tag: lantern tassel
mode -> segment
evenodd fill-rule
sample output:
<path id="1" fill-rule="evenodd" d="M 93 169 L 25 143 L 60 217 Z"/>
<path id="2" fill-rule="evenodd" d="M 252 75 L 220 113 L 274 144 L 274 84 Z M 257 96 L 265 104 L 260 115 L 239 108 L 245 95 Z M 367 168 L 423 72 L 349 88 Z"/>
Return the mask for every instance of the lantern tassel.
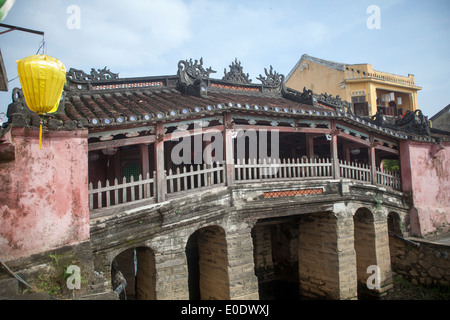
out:
<path id="1" fill-rule="evenodd" d="M 41 117 L 40 121 L 40 125 L 39 138 L 39 150 L 41 150 L 42 142 L 42 126 L 43 122 Z"/>

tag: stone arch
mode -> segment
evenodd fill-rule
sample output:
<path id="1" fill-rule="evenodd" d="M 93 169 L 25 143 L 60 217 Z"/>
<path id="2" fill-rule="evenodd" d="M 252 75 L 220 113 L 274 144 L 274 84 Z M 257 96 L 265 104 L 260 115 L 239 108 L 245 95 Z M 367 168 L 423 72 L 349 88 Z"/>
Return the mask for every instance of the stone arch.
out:
<path id="1" fill-rule="evenodd" d="M 118 294 L 120 299 L 125 300 L 156 300 L 156 274 L 155 255 L 153 250 L 148 247 L 142 246 L 140 247 L 135 247 L 124 250 L 115 256 L 111 264 L 111 279 L 113 290 Z"/>
<path id="2" fill-rule="evenodd" d="M 298 245 L 299 237 L 299 224 L 300 216 L 292 216 L 279 219 L 265 219 L 257 221 L 253 226 L 251 233 L 253 248 L 254 272 L 258 282 L 258 286 L 259 298 L 263 300 L 287 300 L 298 299 L 300 294 L 299 287 Z"/>
<path id="3" fill-rule="evenodd" d="M 368 208 L 364 207 L 357 209 L 353 217 L 354 227 L 354 246 L 356 257 L 358 299 L 365 298 L 371 294 L 367 287 L 367 280 L 370 275 L 367 271 L 368 267 L 373 265 L 377 266 L 376 245 L 376 237 L 374 221 L 374 217 L 372 213 Z"/>
<path id="4" fill-rule="evenodd" d="M 396 212 L 389 212 L 387 216 L 387 218 L 388 230 L 390 234 L 394 234 L 399 236 L 403 236 L 402 225 L 400 215 Z"/>
<path id="5" fill-rule="evenodd" d="M 228 268 L 228 263 L 227 244 L 225 231 L 221 226 L 214 225 L 201 228 L 192 233 L 187 242 L 185 251 L 187 260 L 188 272 L 189 299 L 194 300 L 230 300 L 230 294 Z"/>
<path id="6" fill-rule="evenodd" d="M 389 250 L 392 269 L 395 271 L 401 264 L 402 258 L 401 258 L 404 253 L 404 244 L 399 237 L 404 237 L 401 225 L 401 219 L 400 215 L 396 212 L 390 212 L 387 216 L 387 225 L 389 237 Z"/>

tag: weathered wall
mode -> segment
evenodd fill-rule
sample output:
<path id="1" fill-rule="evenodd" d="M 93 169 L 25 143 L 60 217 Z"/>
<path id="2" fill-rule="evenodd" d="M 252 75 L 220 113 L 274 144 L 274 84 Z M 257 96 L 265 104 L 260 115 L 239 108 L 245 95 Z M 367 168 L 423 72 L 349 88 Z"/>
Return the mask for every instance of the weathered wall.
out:
<path id="1" fill-rule="evenodd" d="M 419 247 L 394 237 L 389 237 L 392 266 L 393 271 L 415 284 L 434 285 L 439 285 L 450 286 L 450 247 L 446 245 L 417 240 Z"/>
<path id="2" fill-rule="evenodd" d="M 401 156 L 402 186 L 404 192 L 409 192 L 412 197 L 413 207 L 410 212 L 410 217 L 411 231 L 413 235 L 424 236 L 428 234 L 446 232 L 450 230 L 450 143 L 443 143 L 445 149 L 439 150 L 438 144 L 424 143 L 410 141 L 401 142 L 400 151 Z"/>
<path id="3" fill-rule="evenodd" d="M 13 128 L 11 133 L 12 143 L 15 149 L 15 161 L 0 163 L 0 247 L 1 257 L 3 261 L 21 258 L 34 254 L 69 245 L 80 243 L 89 239 L 89 219 L 87 177 L 88 168 L 87 159 L 87 131 L 44 132 L 41 151 L 38 146 L 38 128 Z"/>

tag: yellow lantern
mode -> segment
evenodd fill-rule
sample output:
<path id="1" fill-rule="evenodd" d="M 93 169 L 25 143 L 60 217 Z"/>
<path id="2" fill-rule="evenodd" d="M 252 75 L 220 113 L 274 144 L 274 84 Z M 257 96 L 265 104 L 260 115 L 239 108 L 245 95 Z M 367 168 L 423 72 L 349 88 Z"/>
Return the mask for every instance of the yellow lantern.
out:
<path id="1" fill-rule="evenodd" d="M 42 133 L 42 116 L 47 114 L 56 112 L 58 108 L 66 78 L 66 70 L 64 65 L 58 60 L 50 56 L 43 55 L 32 55 L 17 61 L 18 67 L 18 73 L 24 97 L 29 109 L 37 113 L 41 118 L 40 122 L 39 143 L 39 149 L 41 149 Z"/>

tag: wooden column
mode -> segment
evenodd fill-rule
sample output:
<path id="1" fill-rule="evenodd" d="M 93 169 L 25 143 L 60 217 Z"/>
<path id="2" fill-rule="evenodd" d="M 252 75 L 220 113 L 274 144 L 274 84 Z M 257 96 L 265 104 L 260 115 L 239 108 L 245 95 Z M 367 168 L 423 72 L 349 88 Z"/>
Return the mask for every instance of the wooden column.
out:
<path id="1" fill-rule="evenodd" d="M 373 133 L 370 133 L 369 136 L 370 145 L 368 149 L 369 159 L 369 163 L 371 167 L 371 180 L 372 184 L 376 184 L 376 156 L 375 152 L 376 152 L 375 148 L 376 144 L 374 141 L 373 137 Z"/>
<path id="2" fill-rule="evenodd" d="M 114 178 L 117 178 L 120 182 L 123 177 L 122 175 L 121 177 L 121 171 L 120 154 L 120 148 L 116 148 L 118 149 L 115 155 L 114 156 Z"/>
<path id="3" fill-rule="evenodd" d="M 307 156 L 309 159 L 313 159 L 314 157 L 314 135 L 310 134 L 306 134 L 306 146 Z"/>
<path id="4" fill-rule="evenodd" d="M 234 151 L 232 133 L 232 128 L 233 126 L 231 122 L 231 113 L 224 113 L 224 123 L 223 140 L 225 163 L 225 167 L 226 185 L 229 186 L 233 184 L 234 180 Z"/>
<path id="5" fill-rule="evenodd" d="M 156 178 L 156 202 L 163 202 L 165 199 L 167 185 L 166 187 L 164 160 L 164 134 L 163 130 L 162 123 L 157 123 L 155 127 L 155 133 L 156 139 L 154 145 L 155 165 L 156 175 L 155 180 Z"/>
<path id="6" fill-rule="evenodd" d="M 150 174 L 149 167 L 149 145 L 147 144 L 141 144 L 140 147 L 141 164 L 142 170 L 142 179 L 145 180 L 149 177 L 150 177 L 149 172 Z M 148 185 L 144 183 L 144 190 L 143 188 L 144 193 L 144 197 L 146 197 L 149 190 L 148 189 Z"/>
<path id="7" fill-rule="evenodd" d="M 352 161 L 351 160 L 351 152 L 350 143 L 348 141 L 344 140 L 343 145 L 344 160 L 348 162 Z"/>
<path id="8" fill-rule="evenodd" d="M 142 173 L 143 179 L 146 179 L 149 172 L 149 145 L 147 144 L 141 144 L 140 147 L 140 152 L 142 169 Z"/>
<path id="9" fill-rule="evenodd" d="M 208 141 L 203 141 L 203 146 L 202 150 L 204 151 L 203 158 L 204 169 L 211 169 L 212 167 L 212 157 L 210 148 L 211 144 L 211 140 L 206 140 Z M 207 173 L 207 184 L 208 186 L 211 185 L 211 172 Z M 205 152 L 205 150 L 208 150 L 208 152 Z"/>
<path id="10" fill-rule="evenodd" d="M 339 161 L 338 156 L 338 147 L 337 143 L 338 131 L 336 127 L 335 121 L 331 121 L 331 127 L 332 131 L 331 136 L 332 137 L 330 145 L 330 153 L 332 158 L 333 166 L 333 171 L 334 179 L 340 179 Z"/>

